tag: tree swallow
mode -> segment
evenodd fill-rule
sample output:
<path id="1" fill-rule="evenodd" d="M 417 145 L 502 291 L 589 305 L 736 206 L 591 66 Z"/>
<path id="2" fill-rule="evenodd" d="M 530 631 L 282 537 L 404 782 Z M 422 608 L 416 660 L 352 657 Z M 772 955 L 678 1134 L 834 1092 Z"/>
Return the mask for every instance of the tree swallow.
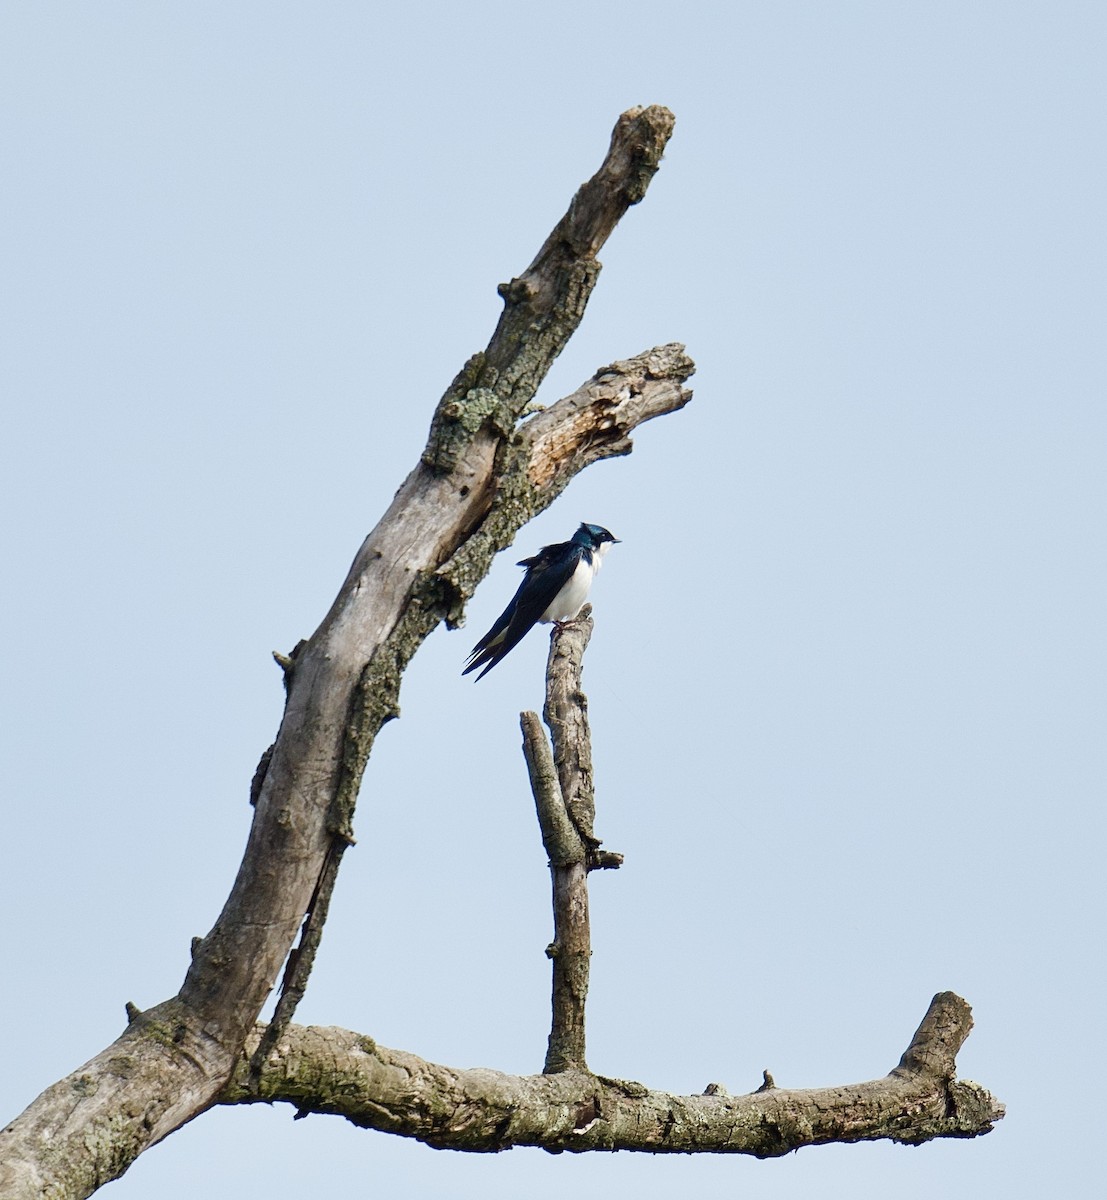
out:
<path id="1" fill-rule="evenodd" d="M 609 546 L 619 541 L 606 528 L 583 522 L 569 541 L 544 547 L 534 556 L 520 561 L 518 565 L 526 568 L 526 574 L 513 599 L 489 631 L 475 646 L 463 674 L 483 666 L 479 680 L 514 648 L 536 623 L 565 622 L 575 617 L 585 603 L 594 577 Z"/>

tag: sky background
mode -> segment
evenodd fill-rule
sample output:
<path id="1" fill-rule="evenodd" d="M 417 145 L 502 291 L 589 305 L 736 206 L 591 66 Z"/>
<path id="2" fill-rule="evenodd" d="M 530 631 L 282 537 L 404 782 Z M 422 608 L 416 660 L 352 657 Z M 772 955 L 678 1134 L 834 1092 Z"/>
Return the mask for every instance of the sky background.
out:
<path id="1" fill-rule="evenodd" d="M 878 1077 L 895 1065 L 936 990 L 963 994 L 977 1019 L 958 1066 L 1008 1104 L 1008 1118 L 983 1140 L 809 1149 L 784 1159 L 448 1154 L 282 1106 L 210 1112 L 142 1157 L 105 1196 L 170 1199 L 336 1194 L 466 1198 L 702 1194 L 790 1198 L 1096 1195 L 1103 1165 L 1084 1106 L 1103 1071 L 1105 311 L 1104 118 L 1107 11 L 1100 3 L 978 3 L 460 4 L 60 3 L 37 0 L 0 8 L 2 201 L 4 679 L 2 684 L 4 977 L 1 1113 L 6 1119 L 121 1032 L 126 1000 L 145 1008 L 173 994 L 229 890 L 249 829 L 248 783 L 282 713 L 281 675 L 272 661 L 320 622 L 357 548 L 418 456 L 437 397 L 495 326 L 498 283 L 521 272 L 605 151 L 617 114 L 635 104 L 665 103 L 678 119 L 660 174 L 602 251 L 603 272 L 584 322 L 538 397 L 550 403 L 614 359 L 680 340 L 698 364 L 692 405 L 639 431 L 633 457 L 592 467 L 498 559 L 459 632 L 435 631 L 415 660 L 366 773 L 356 825 L 300 1021 L 347 1026 L 440 1063 L 540 1071 L 548 1028 L 549 882 L 519 746 L 518 711 L 541 706 L 546 637 L 535 633 L 479 686 L 460 667 L 519 581 L 515 560 L 593 520 L 621 537 L 593 591 L 597 626 L 586 661 L 598 786 L 597 831 L 627 864 L 593 879 L 589 1064 L 676 1093 L 753 1090 L 767 1067 L 781 1086 L 827 1086 Z"/>

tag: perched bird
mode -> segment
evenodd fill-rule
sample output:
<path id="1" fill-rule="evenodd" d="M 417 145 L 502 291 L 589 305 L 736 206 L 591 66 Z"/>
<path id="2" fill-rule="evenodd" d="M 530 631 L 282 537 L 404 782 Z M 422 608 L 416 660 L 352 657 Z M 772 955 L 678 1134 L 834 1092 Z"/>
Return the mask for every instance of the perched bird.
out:
<path id="1" fill-rule="evenodd" d="M 493 626 L 475 646 L 462 673 L 466 674 L 483 666 L 479 679 L 507 655 L 537 622 L 565 622 L 576 616 L 585 603 L 594 577 L 609 546 L 619 541 L 606 528 L 583 522 L 569 541 L 544 547 L 535 556 L 522 560 L 517 564 L 526 568 L 526 574 L 515 595 Z"/>

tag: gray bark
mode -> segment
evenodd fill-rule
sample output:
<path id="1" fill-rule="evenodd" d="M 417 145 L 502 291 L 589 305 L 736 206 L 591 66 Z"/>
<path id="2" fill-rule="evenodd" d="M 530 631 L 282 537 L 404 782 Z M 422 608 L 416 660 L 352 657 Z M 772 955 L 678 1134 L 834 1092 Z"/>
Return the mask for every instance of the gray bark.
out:
<path id="1" fill-rule="evenodd" d="M 144 1150 L 214 1104 L 282 1100 L 444 1146 L 485 1150 L 525 1144 L 557 1149 L 707 1149 L 769 1154 L 816 1141 L 887 1137 L 909 1140 L 985 1133 L 1003 1109 L 977 1086 L 954 1081 L 953 1057 L 969 1027 L 968 1006 L 953 996 L 940 997 L 900 1067 L 877 1083 L 811 1093 L 772 1091 L 734 1101 L 720 1094 L 678 1099 L 575 1069 L 527 1080 L 488 1071 L 455 1072 L 376 1047 L 370 1038 L 337 1030 L 275 1029 L 267 1046 L 254 1022 L 291 952 L 294 969 L 281 1020 L 288 1020 L 303 985 L 341 853 L 351 840 L 354 802 L 379 727 L 397 715 L 400 679 L 411 656 L 440 621 L 454 626 L 494 556 L 588 464 L 631 451 L 630 434 L 640 423 L 682 407 L 691 397 L 684 384 L 695 368 L 678 344 L 663 346 L 602 369 L 571 396 L 524 420 L 537 387 L 578 324 L 599 272 L 596 255 L 626 209 L 642 199 L 673 128 L 672 114 L 652 106 L 622 114 L 601 169 L 578 193 L 528 269 L 501 289 L 505 307 L 488 347 L 471 358 L 437 405 L 426 448 L 379 523 L 366 539 L 319 630 L 281 661 L 288 693 L 283 720 L 250 788 L 255 814 L 239 873 L 214 928 L 194 943 L 192 964 L 178 994 L 144 1013 L 128 1007 L 129 1026 L 112 1045 L 46 1091 L 0 1133 L 0 1194 L 7 1200 L 84 1197 L 123 1172 Z M 308 913 L 314 914 L 299 951 L 292 948 Z"/>
<path id="2" fill-rule="evenodd" d="M 510 544 L 519 528 L 557 496 L 574 474 L 596 460 L 630 452 L 629 432 L 645 420 L 681 408 L 691 396 L 682 385 L 695 368 L 679 346 L 661 347 L 604 371 L 530 423 L 520 421 L 554 360 L 578 325 L 600 269 L 596 255 L 628 207 L 642 200 L 674 125 L 671 112 L 656 106 L 622 114 L 598 174 L 584 184 L 526 272 L 500 288 L 505 307 L 488 347 L 469 361 L 437 406 L 427 447 L 380 522 L 365 540 L 332 607 L 313 636 L 285 660 L 287 699 L 280 729 L 251 787 L 255 813 L 242 864 L 222 913 L 207 936 L 194 942 L 192 963 L 178 995 L 141 1014 L 130 1008 L 128 1027 L 114 1044 L 46 1091 L 0 1134 L 0 1193 L 5 1197 L 82 1197 L 121 1174 L 138 1154 L 210 1106 L 224 1086 L 285 961 L 328 865 L 350 838 L 354 803 L 374 738 L 383 723 L 397 715 L 400 678 L 411 656 L 439 621 L 454 624 L 497 551 Z"/>
<path id="3" fill-rule="evenodd" d="M 589 984 L 591 949 L 587 874 L 590 869 L 619 867 L 622 855 L 601 851 L 593 830 L 595 811 L 590 732 L 587 716 L 587 699 L 582 688 L 583 656 L 593 629 L 590 605 L 586 605 L 574 620 L 556 626 L 551 636 L 544 713 L 552 741 L 552 752 L 535 713 L 521 713 L 524 748 L 541 834 L 551 873 L 554 937 L 546 952 L 552 963 L 552 1019 L 544 1072 L 586 1071 L 585 1008 Z"/>
<path id="4" fill-rule="evenodd" d="M 973 1024 L 968 1004 L 951 992 L 937 995 L 898 1065 L 883 1079 L 832 1088 L 785 1089 L 768 1082 L 753 1093 L 731 1096 L 716 1082 L 701 1095 L 679 1096 L 652 1090 L 639 1083 L 602 1077 L 578 1069 L 521 1078 L 486 1069 L 460 1070 L 429 1063 L 410 1054 L 385 1049 L 362 1035 L 335 1028 L 291 1027 L 266 1065 L 259 1095 L 245 1086 L 245 1055 L 223 1098 L 226 1102 L 289 1101 L 301 1111 L 338 1114 L 358 1125 L 418 1139 L 437 1148 L 487 1152 L 518 1146 L 541 1147 L 551 1151 L 614 1151 L 742 1153 L 765 1159 L 815 1144 L 886 1139 L 913 1145 L 936 1137 L 968 1137 L 986 1133 L 1004 1114 L 1003 1106 L 978 1084 L 955 1079 L 955 1056 Z"/>

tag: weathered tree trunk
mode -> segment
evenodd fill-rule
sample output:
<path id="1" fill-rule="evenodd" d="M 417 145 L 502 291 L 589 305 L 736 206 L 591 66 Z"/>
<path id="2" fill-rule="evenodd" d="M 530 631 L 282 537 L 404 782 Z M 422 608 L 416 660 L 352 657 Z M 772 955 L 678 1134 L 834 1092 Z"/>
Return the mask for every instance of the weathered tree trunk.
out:
<path id="1" fill-rule="evenodd" d="M 630 452 L 629 434 L 640 422 L 679 408 L 691 397 L 682 385 L 695 368 L 678 345 L 662 347 L 603 370 L 574 394 L 520 427 L 520 420 L 553 361 L 578 325 L 600 270 L 596 255 L 628 207 L 642 200 L 674 125 L 667 109 L 633 109 L 619 118 L 602 168 L 580 190 L 526 272 L 500 288 L 505 307 L 488 347 L 468 362 L 437 406 L 427 447 L 382 519 L 362 546 L 334 603 L 316 633 L 285 661 L 288 695 L 280 730 L 254 782 L 255 816 L 238 876 L 213 930 L 194 945 L 192 965 L 177 996 L 132 1019 L 114 1044 L 45 1092 L 0 1135 L 0 1193 L 5 1197 L 83 1197 L 123 1172 L 139 1153 L 211 1105 L 223 1087 L 291 948 L 328 862 L 348 839 L 355 798 L 376 732 L 397 713 L 400 676 L 416 649 L 440 621 L 454 622 L 497 551 L 511 543 L 519 527 L 554 500 L 575 473 L 598 459 Z"/>
<path id="2" fill-rule="evenodd" d="M 735 1100 L 720 1092 L 683 1099 L 591 1075 L 584 1067 L 582 1030 L 555 1074 L 519 1080 L 490 1071 L 453 1071 L 377 1047 L 363 1035 L 287 1025 L 306 980 L 342 852 L 351 840 L 354 803 L 375 735 L 397 712 L 401 676 L 412 655 L 440 621 L 453 625 L 496 554 L 587 465 L 629 451 L 635 426 L 687 404 L 693 364 L 680 345 L 665 345 L 602 369 L 578 391 L 524 421 L 525 413 L 548 369 L 578 325 L 600 269 L 596 255 L 627 208 L 643 198 L 674 125 L 668 110 L 652 106 L 622 114 L 602 167 L 580 190 L 526 272 L 500 288 L 505 307 L 489 345 L 468 362 L 437 405 L 426 449 L 361 549 L 319 630 L 281 661 L 288 695 L 281 726 L 253 781 L 254 819 L 238 876 L 213 930 L 194 943 L 192 963 L 178 995 L 143 1013 L 128 1006 L 129 1026 L 111 1046 L 46 1091 L 0 1134 L 0 1194 L 7 1200 L 84 1197 L 124 1172 L 140 1153 L 214 1104 L 280 1099 L 443 1146 L 484 1150 L 527 1144 L 557 1149 L 711 1150 L 769 1155 L 818 1141 L 889 1137 L 906 1141 L 984 1133 L 1003 1110 L 982 1088 L 955 1082 L 953 1058 L 970 1025 L 967 1004 L 948 993 L 937 998 L 901 1065 L 883 1081 L 816 1092 L 763 1091 Z M 286 961 L 285 994 L 269 1033 L 254 1024 Z M 589 797 L 573 785 L 565 799 L 591 855 Z"/>

